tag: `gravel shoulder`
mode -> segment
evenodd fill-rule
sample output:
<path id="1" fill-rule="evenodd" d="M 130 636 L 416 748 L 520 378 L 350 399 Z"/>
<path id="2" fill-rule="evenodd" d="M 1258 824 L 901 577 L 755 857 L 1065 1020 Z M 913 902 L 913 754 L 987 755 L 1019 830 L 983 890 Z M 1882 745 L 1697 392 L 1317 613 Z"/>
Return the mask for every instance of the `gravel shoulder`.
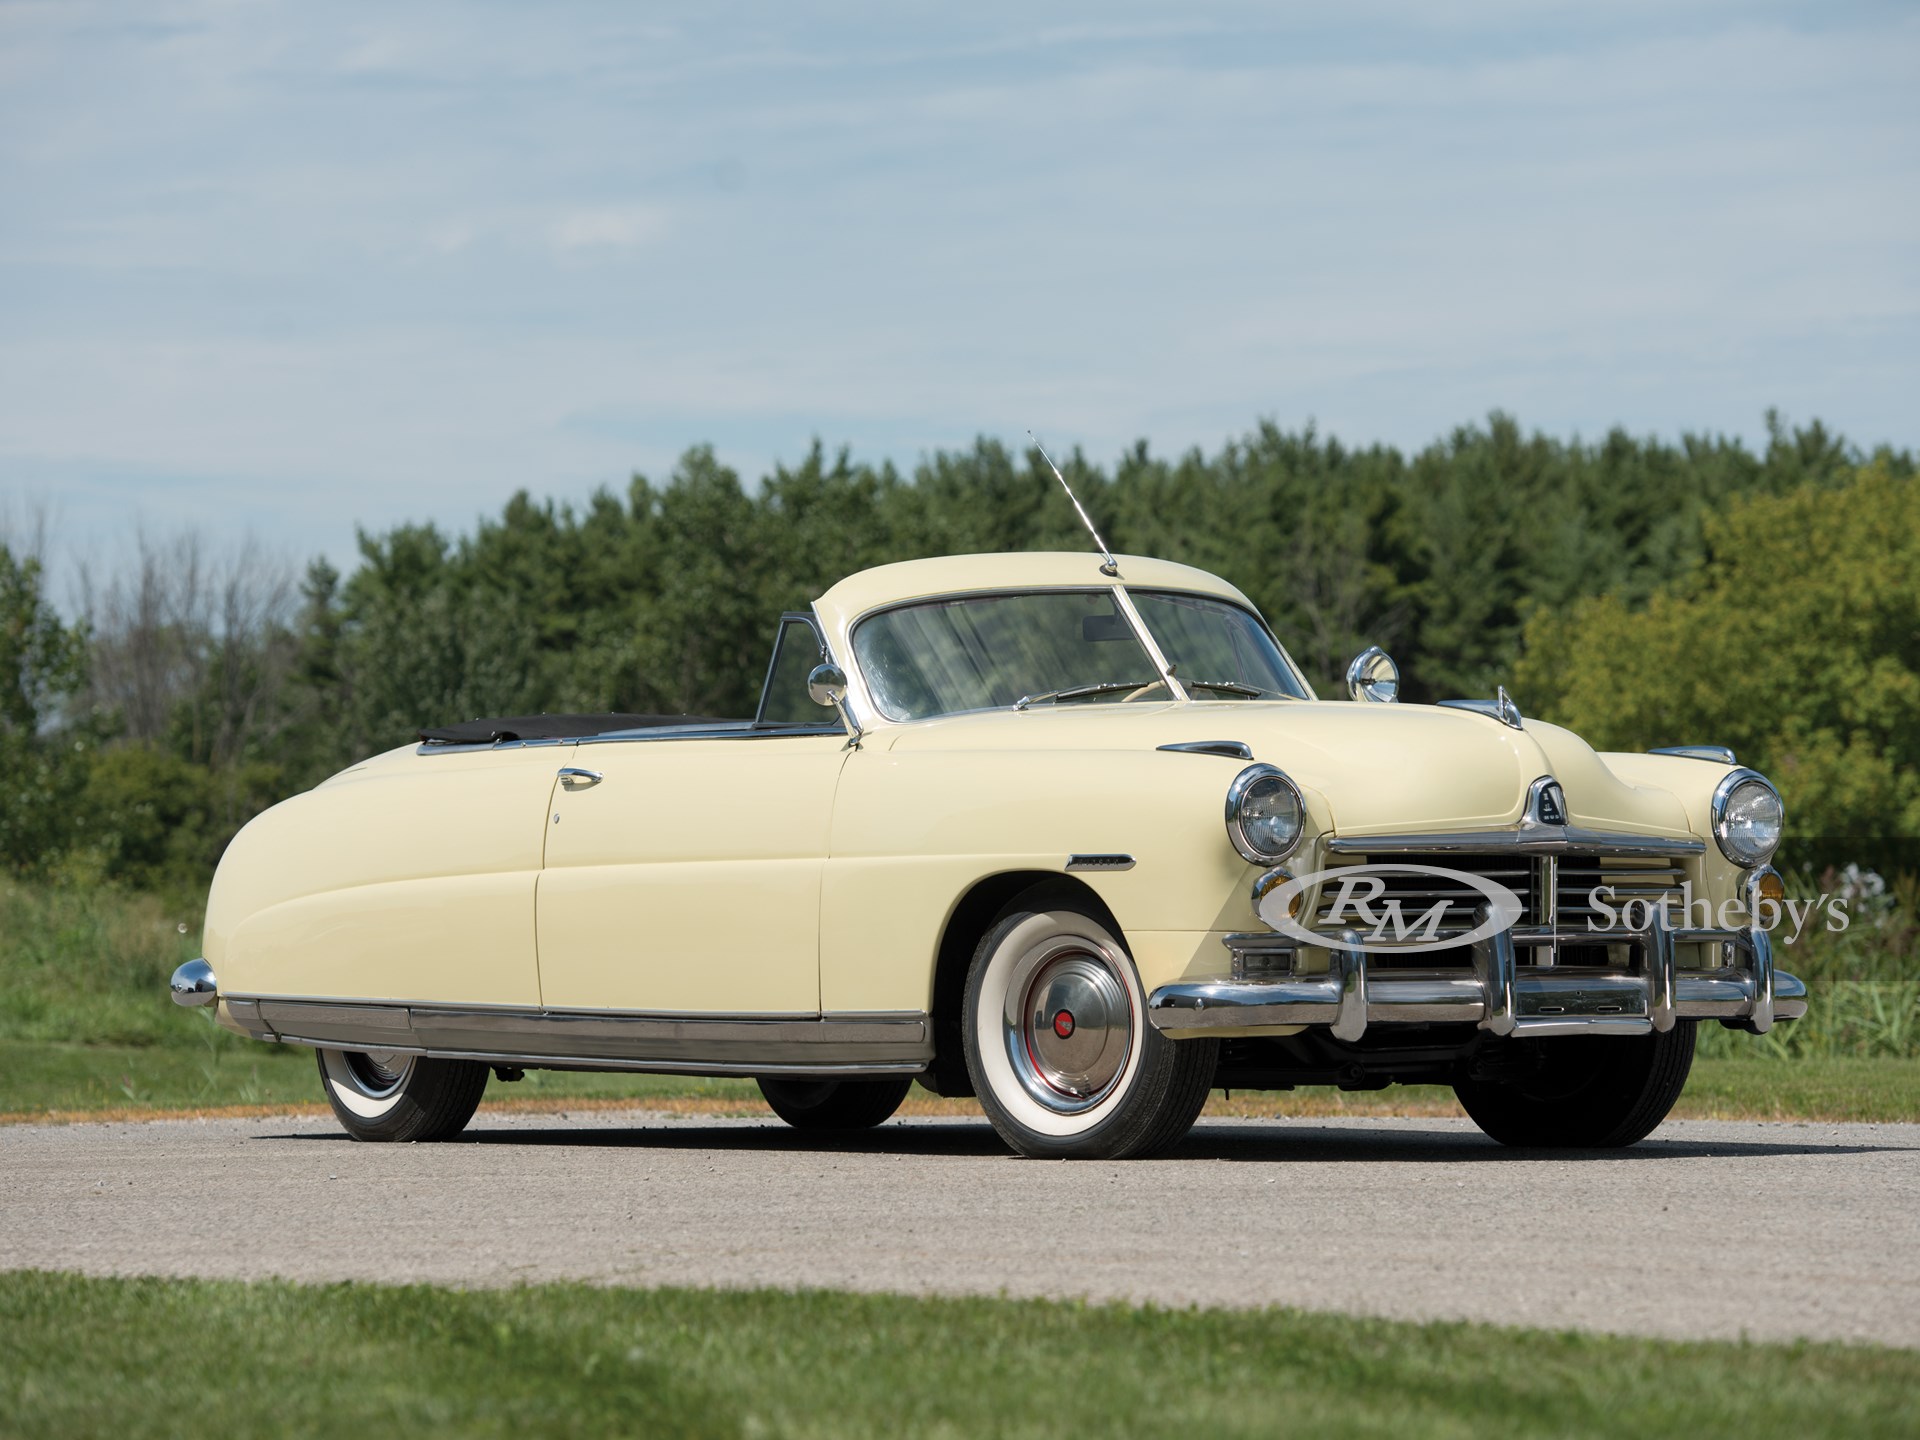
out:
<path id="1" fill-rule="evenodd" d="M 855 1140 L 823 1143 L 766 1121 L 602 1109 L 569 1115 L 485 1113 L 458 1143 L 383 1147 L 350 1143 L 329 1118 L 307 1116 L 7 1127 L 0 1134 L 0 1269 L 491 1285 L 570 1277 L 617 1285 L 769 1286 L 1072 1297 L 1215 1306 L 1287 1305 L 1409 1319 L 1461 1319 L 1690 1338 L 1848 1339 L 1920 1348 L 1920 1125 L 1671 1121 L 1638 1148 L 1601 1154 L 1504 1151 L 1464 1122 L 1441 1119 L 1204 1120 L 1174 1157 L 1154 1162 L 1068 1164 L 1011 1158 L 983 1121 L 906 1118 Z"/>

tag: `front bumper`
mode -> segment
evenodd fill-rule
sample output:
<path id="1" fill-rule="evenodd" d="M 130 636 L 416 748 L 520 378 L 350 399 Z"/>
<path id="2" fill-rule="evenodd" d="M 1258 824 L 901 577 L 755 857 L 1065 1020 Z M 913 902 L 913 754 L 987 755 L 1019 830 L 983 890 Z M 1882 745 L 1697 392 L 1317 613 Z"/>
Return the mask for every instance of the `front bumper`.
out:
<path id="1" fill-rule="evenodd" d="M 1680 929 L 1655 912 L 1646 928 L 1593 930 L 1548 926 L 1516 926 L 1474 946 L 1472 971 L 1369 971 L 1369 953 L 1354 930 L 1316 932 L 1318 945 L 1329 953 L 1327 973 L 1239 979 L 1230 976 L 1173 983 L 1157 988 L 1148 999 L 1148 1017 L 1156 1029 L 1173 1034 L 1232 1028 L 1326 1025 L 1342 1041 L 1358 1041 L 1372 1023 L 1471 1023 L 1496 1035 L 1638 1034 L 1670 1030 L 1679 1019 L 1718 1019 L 1761 1034 L 1777 1019 L 1797 1019 L 1807 1008 L 1805 983 L 1774 967 L 1772 942 L 1765 929 Z M 1518 950 L 1598 943 L 1636 945 L 1643 960 L 1637 970 L 1516 964 Z M 1274 933 L 1228 935 L 1236 974 L 1304 947 L 1304 939 Z M 1675 947 L 1697 944 L 1719 949 L 1723 964 L 1709 969 L 1679 969 Z"/>

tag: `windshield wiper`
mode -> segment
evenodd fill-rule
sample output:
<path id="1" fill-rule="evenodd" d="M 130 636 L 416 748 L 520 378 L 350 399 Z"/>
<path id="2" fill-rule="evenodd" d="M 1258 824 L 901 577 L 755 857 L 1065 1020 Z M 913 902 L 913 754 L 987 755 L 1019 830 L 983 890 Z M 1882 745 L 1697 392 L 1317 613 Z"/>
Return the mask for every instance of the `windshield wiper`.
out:
<path id="1" fill-rule="evenodd" d="M 1194 680 L 1183 678 L 1180 683 L 1187 688 L 1222 691 L 1251 698 L 1260 698 L 1269 693 L 1264 690 L 1238 682 Z"/>
<path id="2" fill-rule="evenodd" d="M 1150 680 L 1133 680 L 1121 682 L 1104 682 L 1048 691 L 1033 695 L 1024 695 L 1011 706 L 1014 711 L 1025 710 L 1034 704 L 1073 699 L 1097 694 L 1159 686 L 1165 683 L 1157 677 Z"/>

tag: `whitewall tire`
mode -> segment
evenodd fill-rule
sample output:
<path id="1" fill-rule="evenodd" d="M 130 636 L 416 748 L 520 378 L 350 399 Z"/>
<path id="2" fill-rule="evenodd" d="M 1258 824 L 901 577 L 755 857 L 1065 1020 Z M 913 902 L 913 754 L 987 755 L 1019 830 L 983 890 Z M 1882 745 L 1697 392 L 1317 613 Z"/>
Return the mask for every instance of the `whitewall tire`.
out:
<path id="1" fill-rule="evenodd" d="M 320 1048 L 316 1053 L 324 1092 L 339 1122 L 355 1140 L 396 1142 L 442 1140 L 458 1134 L 470 1120 L 484 1092 L 490 1069 L 481 1062 L 429 1058 L 384 1051 L 359 1052 Z"/>
<path id="2" fill-rule="evenodd" d="M 982 1105 L 1001 1136 L 1021 1154 L 1049 1158 L 1122 1158 L 1160 1153 L 1185 1136 L 1206 1100 L 1217 1062 L 1218 1042 L 1210 1039 L 1169 1040 L 1147 1023 L 1144 990 L 1123 942 L 1075 900 L 1035 895 L 1015 901 L 980 941 L 967 979 L 962 1032 L 969 1074 Z"/>

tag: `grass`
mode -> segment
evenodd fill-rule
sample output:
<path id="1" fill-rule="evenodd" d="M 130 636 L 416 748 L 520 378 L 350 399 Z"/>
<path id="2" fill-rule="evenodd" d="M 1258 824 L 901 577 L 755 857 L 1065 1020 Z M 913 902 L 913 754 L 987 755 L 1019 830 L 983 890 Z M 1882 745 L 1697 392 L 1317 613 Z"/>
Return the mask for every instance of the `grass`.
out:
<path id="1" fill-rule="evenodd" d="M 250 1042 L 217 1027 L 205 1011 L 185 1012 L 166 1000 L 165 983 L 175 965 L 199 952 L 199 916 L 183 906 L 94 884 L 43 885 L 0 881 L 0 1119 L 151 1114 L 227 1108 L 276 1109 L 316 1105 L 320 1097 L 309 1051 Z M 1729 1118 L 1817 1118 L 1883 1121 L 1920 1119 L 1920 980 L 1865 921 L 1843 935 L 1807 934 L 1800 954 L 1781 960 L 1816 985 L 1810 1016 L 1757 1038 L 1705 1025 L 1693 1079 L 1675 1114 Z M 489 1106 L 556 1108 L 571 1104 L 642 1103 L 717 1113 L 766 1114 L 752 1081 L 534 1072 L 517 1084 L 490 1086 Z M 1301 1091 L 1277 1095 L 1216 1096 L 1207 1113 L 1245 1115 L 1457 1114 L 1450 1092 L 1442 1087 L 1398 1087 L 1382 1092 Z M 943 1102 L 917 1091 L 909 1113 L 978 1113 L 970 1102 Z"/>
<path id="2" fill-rule="evenodd" d="M 1157 1435 L 1369 1437 L 1640 1436 L 1911 1436 L 1920 1419 L 1920 1352 L 1847 1345 L 1673 1342 L 1451 1323 L 1421 1325 L 1274 1309 L 1238 1312 L 1048 1302 L 775 1291 L 637 1291 L 557 1284 L 473 1293 L 428 1287 L 106 1279 L 21 1271 L 0 1279 L 0 1432 L 20 1436 L 346 1435 L 762 1437 Z"/>

